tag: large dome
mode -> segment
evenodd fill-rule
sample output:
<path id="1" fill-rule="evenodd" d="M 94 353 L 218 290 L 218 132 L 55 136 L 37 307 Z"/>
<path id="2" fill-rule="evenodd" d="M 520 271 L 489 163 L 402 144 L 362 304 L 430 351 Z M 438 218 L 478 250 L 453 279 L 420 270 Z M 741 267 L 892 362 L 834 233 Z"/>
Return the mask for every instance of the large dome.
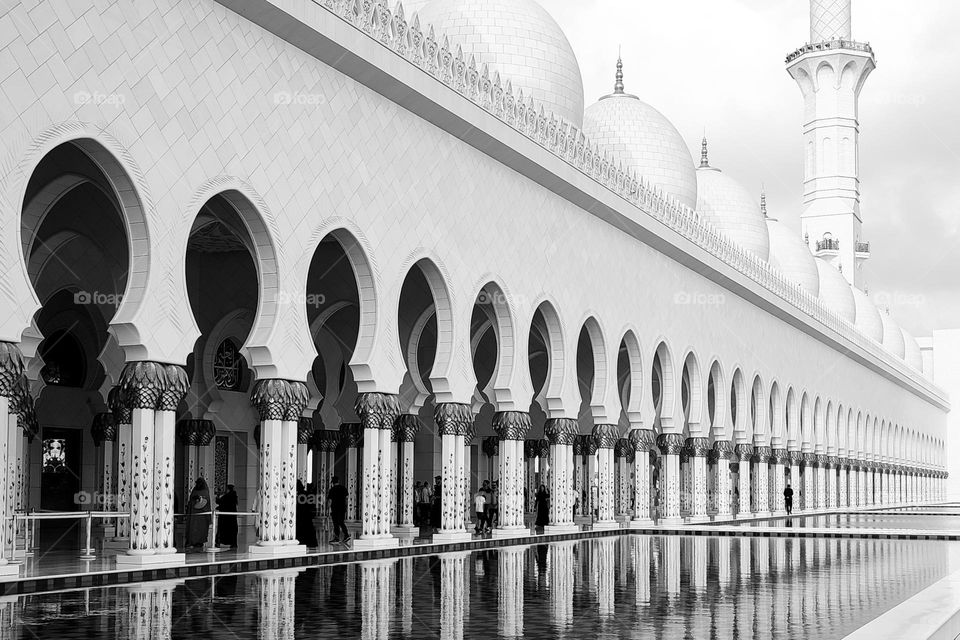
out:
<path id="1" fill-rule="evenodd" d="M 815 258 L 820 280 L 819 291 L 819 296 L 822 302 L 836 313 L 853 324 L 856 319 L 856 301 L 851 286 L 839 271 L 828 262 L 820 258 Z"/>
<path id="2" fill-rule="evenodd" d="M 498 71 L 503 82 L 511 80 L 515 94 L 522 88 L 525 98 L 531 96 L 542 105 L 547 113 L 552 112 L 578 128 L 582 127 L 584 106 L 583 83 L 577 59 L 565 35 L 550 15 L 535 0 L 432 0 L 419 9 L 420 27 L 426 31 L 432 25 L 439 41 L 445 35 L 449 37 L 451 49 L 461 44 L 465 56 L 475 55 L 478 65 L 488 63 L 491 75 Z"/>
<path id="3" fill-rule="evenodd" d="M 819 275 L 814 256 L 798 235 L 785 225 L 775 218 L 770 217 L 766 219 L 769 238 L 769 263 L 783 272 L 786 277 L 800 286 L 815 297 L 819 295 Z"/>
<path id="4" fill-rule="evenodd" d="M 862 333 L 875 341 L 881 345 L 883 338 L 883 325 L 879 311 L 866 294 L 862 291 L 854 287 L 852 290 L 854 295 L 856 306 L 856 318 L 855 325 Z"/>
<path id="5" fill-rule="evenodd" d="M 881 317 L 883 325 L 883 346 L 890 352 L 900 358 L 905 358 L 905 344 L 903 332 L 887 313 L 881 313 Z"/>
<path id="6" fill-rule="evenodd" d="M 692 157 L 681 135 L 668 119 L 656 109 L 632 95 L 624 93 L 622 81 L 622 64 L 618 61 L 617 82 L 614 93 L 602 98 L 585 111 L 583 128 L 584 134 L 604 151 L 611 153 L 647 183 L 691 209 L 697 206 L 697 179 Z"/>
<path id="7" fill-rule="evenodd" d="M 758 204 L 746 189 L 735 180 L 708 164 L 706 156 L 706 141 L 704 141 L 704 148 L 700 168 L 696 169 L 697 187 L 697 203 L 696 208 L 702 218 L 711 224 L 732 241 L 766 261 L 770 254 L 770 240 L 766 221 Z"/>
<path id="8" fill-rule="evenodd" d="M 903 329 L 901 329 L 904 338 L 905 350 L 904 358 L 907 364 L 918 371 L 923 372 L 923 360 L 920 347 L 916 340 L 910 333 Z"/>

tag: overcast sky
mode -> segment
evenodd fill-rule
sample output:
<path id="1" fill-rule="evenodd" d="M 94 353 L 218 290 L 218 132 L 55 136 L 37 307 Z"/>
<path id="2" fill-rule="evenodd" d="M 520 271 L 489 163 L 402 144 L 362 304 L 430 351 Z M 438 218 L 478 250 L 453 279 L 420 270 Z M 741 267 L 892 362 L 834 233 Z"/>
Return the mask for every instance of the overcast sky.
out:
<path id="1" fill-rule="evenodd" d="M 686 139 L 696 157 L 704 129 L 710 141 L 711 164 L 734 176 L 759 197 L 761 183 L 766 186 L 770 212 L 798 230 L 802 201 L 801 94 L 785 69 L 784 57 L 809 39 L 808 0 L 539 0 L 561 25 L 572 44 L 582 71 L 588 105 L 612 90 L 618 44 L 622 45 L 626 88 L 667 115 Z M 953 0 L 853 0 L 853 34 L 855 39 L 872 43 L 878 64 L 861 93 L 861 184 L 864 239 L 872 242 L 872 257 L 864 268 L 871 297 L 891 308 L 891 315 L 916 336 L 928 335 L 933 328 L 960 328 L 960 248 L 956 210 L 960 199 L 960 36 L 960 3 Z"/>

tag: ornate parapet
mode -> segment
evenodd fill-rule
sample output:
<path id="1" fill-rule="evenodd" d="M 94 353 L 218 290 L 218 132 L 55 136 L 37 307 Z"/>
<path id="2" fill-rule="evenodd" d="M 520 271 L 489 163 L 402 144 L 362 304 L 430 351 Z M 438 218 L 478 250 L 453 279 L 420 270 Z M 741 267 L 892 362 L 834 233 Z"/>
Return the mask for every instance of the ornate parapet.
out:
<path id="1" fill-rule="evenodd" d="M 395 420 L 393 425 L 391 438 L 393 442 L 414 442 L 417 435 L 422 427 L 422 422 L 417 415 L 407 414 L 400 414 Z"/>
<path id="2" fill-rule="evenodd" d="M 684 442 L 682 434 L 674 433 L 660 434 L 657 439 L 657 445 L 660 451 L 664 455 L 679 455 L 683 452 Z"/>
<path id="3" fill-rule="evenodd" d="M 837 51 L 841 50 L 852 51 L 868 54 L 873 59 L 874 53 L 869 43 L 864 43 L 851 40 L 839 39 L 821 42 L 809 43 L 798 49 L 786 56 L 785 64 L 790 64 L 795 60 L 810 53 L 818 53 L 826 51 Z"/>
<path id="4" fill-rule="evenodd" d="M 610 424 L 598 424 L 594 426 L 592 435 L 598 449 L 615 449 L 620 436 L 618 425 Z"/>
<path id="5" fill-rule="evenodd" d="M 355 410 L 361 422 L 362 429 L 392 430 L 395 419 L 401 413 L 398 395 L 375 392 L 359 393 L 355 402 Z"/>
<path id="6" fill-rule="evenodd" d="M 579 434 L 579 425 L 576 419 L 562 418 L 555 418 L 546 420 L 544 431 L 546 439 L 552 444 L 563 446 L 573 446 Z"/>
<path id="7" fill-rule="evenodd" d="M 305 384 L 301 382 L 278 379 L 264 379 L 256 383 L 251 394 L 251 400 L 260 417 L 261 421 L 271 420 L 298 421 L 309 401 L 309 393 Z"/>

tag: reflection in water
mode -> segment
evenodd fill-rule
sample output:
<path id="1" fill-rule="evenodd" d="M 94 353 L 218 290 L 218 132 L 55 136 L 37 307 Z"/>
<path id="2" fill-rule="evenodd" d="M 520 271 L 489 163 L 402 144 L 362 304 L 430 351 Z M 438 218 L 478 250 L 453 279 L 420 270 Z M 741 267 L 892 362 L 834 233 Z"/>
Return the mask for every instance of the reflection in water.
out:
<path id="1" fill-rule="evenodd" d="M 293 569 L 0 599 L 0 639 L 22 637 L 166 639 L 172 637 L 270 638 L 275 639 L 328 637 L 343 640 L 498 638 L 656 637 L 661 638 L 819 638 L 845 635 L 948 573 L 950 542 L 893 540 L 626 536 L 573 541 L 302 569 Z"/>

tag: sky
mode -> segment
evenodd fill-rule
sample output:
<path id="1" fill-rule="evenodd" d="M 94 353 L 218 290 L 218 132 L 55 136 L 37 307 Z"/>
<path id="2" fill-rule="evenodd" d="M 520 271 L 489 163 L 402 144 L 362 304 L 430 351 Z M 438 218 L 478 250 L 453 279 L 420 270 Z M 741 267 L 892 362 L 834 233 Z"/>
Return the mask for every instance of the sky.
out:
<path id="1" fill-rule="evenodd" d="M 711 165 L 718 167 L 758 195 L 765 186 L 769 212 L 799 231 L 802 202 L 802 101 L 799 89 L 785 70 L 785 56 L 809 40 L 809 0 L 539 0 L 565 31 L 581 66 L 587 104 L 612 91 L 618 46 L 622 47 L 626 89 L 663 112 L 679 130 L 696 158 L 704 131 L 709 139 Z M 860 95 L 862 239 L 870 241 L 872 256 L 863 269 L 870 296 L 914 336 L 928 336 L 933 329 L 960 328 L 960 241 L 957 210 L 960 197 L 960 40 L 954 32 L 960 21 L 960 3 L 953 0 L 853 0 L 853 38 L 871 43 L 878 63 Z"/>

